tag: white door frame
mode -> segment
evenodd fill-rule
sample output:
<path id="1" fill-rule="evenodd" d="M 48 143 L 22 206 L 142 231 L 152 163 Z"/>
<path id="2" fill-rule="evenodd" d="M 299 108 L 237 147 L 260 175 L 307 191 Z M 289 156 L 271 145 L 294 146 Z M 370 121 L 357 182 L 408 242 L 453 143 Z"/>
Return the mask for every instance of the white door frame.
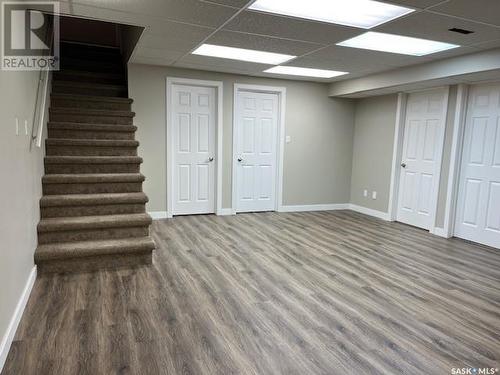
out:
<path id="1" fill-rule="evenodd" d="M 458 201 L 458 193 L 460 181 L 461 160 L 462 156 L 467 107 L 468 105 L 468 96 L 469 86 L 465 84 L 459 84 L 457 90 L 457 95 L 453 127 L 452 143 L 451 147 L 449 171 L 447 187 L 445 210 L 444 223 L 443 229 L 439 228 L 435 228 L 434 234 L 447 238 L 454 236 L 454 229 L 456 212 L 456 208 Z"/>
<path id="2" fill-rule="evenodd" d="M 431 223 L 429 232 L 434 233 L 436 223 L 436 217 L 438 205 L 439 187 L 441 179 L 442 159 L 444 148 L 445 135 L 447 114 L 448 110 L 449 94 L 449 86 L 444 87 L 438 87 L 427 89 L 412 91 L 398 94 L 398 99 L 394 137 L 393 154 L 389 199 L 389 207 L 388 212 L 390 221 L 396 221 L 399 195 L 400 175 L 400 165 L 402 156 L 404 136 L 404 131 L 406 120 L 406 107 L 409 94 L 414 93 L 446 89 L 445 97 L 444 116 L 444 123 L 439 135 L 439 142 L 440 146 L 438 152 L 436 166 L 436 176 L 438 187 L 434 193 L 431 217 Z"/>
<path id="3" fill-rule="evenodd" d="M 278 141 L 277 148 L 276 189 L 276 194 L 275 211 L 283 211 L 283 204 L 282 200 L 283 192 L 283 167 L 284 161 L 285 127 L 286 87 L 278 87 L 259 85 L 252 85 L 235 83 L 233 95 L 233 121 L 232 130 L 233 134 L 232 155 L 232 214 L 236 214 L 237 200 L 237 192 L 236 175 L 237 164 L 235 161 L 237 157 L 236 149 L 237 141 L 236 123 L 237 115 L 237 96 L 240 91 L 260 92 L 265 93 L 278 94 L 279 99 L 278 114 L 279 123 L 277 128 L 278 134 L 277 139 Z"/>
<path id="4" fill-rule="evenodd" d="M 177 84 L 182 85 L 208 87 L 215 88 L 217 93 L 216 96 L 217 100 L 216 115 L 217 119 L 216 132 L 216 151 L 215 149 L 216 169 L 215 188 L 216 194 L 215 198 L 216 202 L 216 215 L 222 215 L 222 154 L 223 120 L 223 83 L 220 81 L 212 81 L 174 77 L 166 77 L 166 146 L 167 150 L 166 154 L 167 192 L 167 218 L 172 218 L 173 214 L 173 188 L 174 184 L 173 177 L 173 169 L 174 165 L 172 131 L 173 122 L 172 115 L 172 87 Z"/>

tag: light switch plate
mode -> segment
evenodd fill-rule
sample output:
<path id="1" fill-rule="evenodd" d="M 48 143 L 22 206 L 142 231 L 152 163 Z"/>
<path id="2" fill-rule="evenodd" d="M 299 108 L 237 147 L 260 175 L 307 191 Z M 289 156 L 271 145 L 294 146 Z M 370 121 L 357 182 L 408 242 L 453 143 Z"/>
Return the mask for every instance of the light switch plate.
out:
<path id="1" fill-rule="evenodd" d="M 292 142 L 291 141 L 291 136 L 286 136 L 285 138 L 285 142 L 288 143 Z"/>
<path id="2" fill-rule="evenodd" d="M 374 191 L 372 193 L 372 199 L 375 200 L 377 199 L 377 193 L 378 192 Z"/>
<path id="3" fill-rule="evenodd" d="M 363 192 L 363 196 L 366 197 L 368 197 L 368 191 L 366 188 Z"/>

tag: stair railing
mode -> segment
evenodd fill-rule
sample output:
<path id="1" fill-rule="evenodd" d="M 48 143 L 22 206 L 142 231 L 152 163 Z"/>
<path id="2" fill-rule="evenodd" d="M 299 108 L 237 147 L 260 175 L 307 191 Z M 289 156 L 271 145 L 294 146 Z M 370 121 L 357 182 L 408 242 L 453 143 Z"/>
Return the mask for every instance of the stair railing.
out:
<path id="1" fill-rule="evenodd" d="M 40 70 L 35 101 L 32 130 L 31 135 L 32 143 L 35 143 L 37 147 L 41 147 L 43 136 L 43 130 L 45 123 L 47 100 L 50 88 L 49 82 L 51 78 L 51 71 L 48 67 Z M 53 28 L 53 19 L 50 17 L 46 33 L 45 41 L 50 40 L 50 50 L 52 50 L 53 46 L 54 29 Z M 50 39 L 47 37 L 50 36 Z"/>

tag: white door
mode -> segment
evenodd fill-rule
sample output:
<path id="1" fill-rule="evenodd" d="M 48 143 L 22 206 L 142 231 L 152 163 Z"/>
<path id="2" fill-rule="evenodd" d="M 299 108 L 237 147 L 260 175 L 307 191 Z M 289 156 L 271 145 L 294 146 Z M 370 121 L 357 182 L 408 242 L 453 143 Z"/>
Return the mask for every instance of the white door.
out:
<path id="1" fill-rule="evenodd" d="M 236 212 L 246 212 L 269 211 L 275 210 L 277 185 L 276 173 L 277 167 L 278 122 L 279 114 L 279 105 L 278 94 L 246 91 L 238 91 L 237 95 L 235 123 L 235 159 L 236 166 L 234 170 L 236 175 L 233 181 L 236 185 Z"/>
<path id="2" fill-rule="evenodd" d="M 470 91 L 464 137 L 459 189 L 457 204 L 457 213 L 455 227 L 455 236 L 495 247 L 500 248 L 500 85 L 474 86 Z"/>
<path id="3" fill-rule="evenodd" d="M 172 215 L 215 213 L 215 159 L 216 105 L 215 88 L 174 84 L 172 88 L 172 133 L 172 142 L 173 172 L 172 177 L 173 190 L 172 205 Z"/>
<path id="4" fill-rule="evenodd" d="M 439 89 L 425 92 L 413 93 L 408 96 L 407 105 L 399 185 L 397 220 L 401 222 L 426 229 L 430 229 L 434 218 L 439 186 L 438 176 L 440 171 L 447 106 L 448 89 Z"/>

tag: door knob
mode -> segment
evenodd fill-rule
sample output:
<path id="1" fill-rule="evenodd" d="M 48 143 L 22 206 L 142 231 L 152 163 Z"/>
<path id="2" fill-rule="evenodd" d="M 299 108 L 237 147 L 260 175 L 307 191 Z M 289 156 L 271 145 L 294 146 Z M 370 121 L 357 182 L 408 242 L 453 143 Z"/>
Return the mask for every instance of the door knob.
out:
<path id="1" fill-rule="evenodd" d="M 239 156 L 237 160 L 239 161 L 237 162 L 241 162 L 244 160 L 240 157 Z"/>
<path id="2" fill-rule="evenodd" d="M 215 159 L 213 157 L 209 157 L 208 161 L 211 162 Z"/>
<path id="3" fill-rule="evenodd" d="M 404 168 L 406 168 L 406 163 L 402 162 L 404 163 L 401 163 L 401 167 Z"/>

